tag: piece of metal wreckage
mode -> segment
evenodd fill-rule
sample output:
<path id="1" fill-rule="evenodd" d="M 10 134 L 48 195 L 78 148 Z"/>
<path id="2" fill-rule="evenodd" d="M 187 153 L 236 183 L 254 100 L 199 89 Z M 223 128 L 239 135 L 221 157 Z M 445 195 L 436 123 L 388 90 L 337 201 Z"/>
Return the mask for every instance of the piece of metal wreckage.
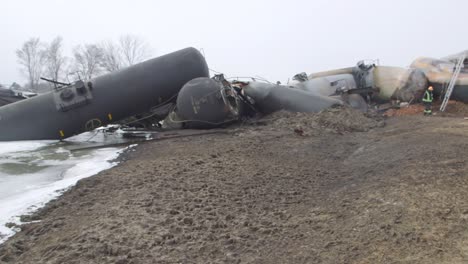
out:
<path id="1" fill-rule="evenodd" d="M 189 81 L 195 78 L 209 76 L 208 67 L 204 58 L 199 51 L 193 48 L 187 48 L 166 55 L 143 62 L 118 71 L 88 80 L 77 82 L 69 85 L 58 87 L 53 91 L 22 101 L 0 107 L 0 141 L 27 140 L 63 139 L 137 114 L 147 112 L 153 108 L 174 102 L 180 89 Z"/>

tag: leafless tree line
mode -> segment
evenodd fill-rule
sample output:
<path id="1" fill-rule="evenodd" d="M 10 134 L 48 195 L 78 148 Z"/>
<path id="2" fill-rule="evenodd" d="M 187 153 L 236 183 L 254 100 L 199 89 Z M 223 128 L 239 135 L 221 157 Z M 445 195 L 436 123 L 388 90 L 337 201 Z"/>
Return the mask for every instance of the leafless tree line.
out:
<path id="1" fill-rule="evenodd" d="M 40 83 L 40 78 L 44 77 L 58 81 L 63 81 L 67 80 L 67 75 L 71 73 L 76 73 L 81 78 L 86 79 L 90 79 L 104 73 L 117 71 L 123 68 L 140 62 L 152 56 L 150 47 L 146 41 L 134 35 L 124 35 L 116 41 L 109 41 L 93 44 L 86 44 L 74 46 L 71 57 L 64 56 L 63 43 L 63 39 L 59 36 L 54 39 L 49 43 L 43 42 L 38 38 L 32 38 L 23 43 L 22 47 L 15 52 L 22 71 L 28 79 L 28 85 L 31 90 L 37 91 Z"/>

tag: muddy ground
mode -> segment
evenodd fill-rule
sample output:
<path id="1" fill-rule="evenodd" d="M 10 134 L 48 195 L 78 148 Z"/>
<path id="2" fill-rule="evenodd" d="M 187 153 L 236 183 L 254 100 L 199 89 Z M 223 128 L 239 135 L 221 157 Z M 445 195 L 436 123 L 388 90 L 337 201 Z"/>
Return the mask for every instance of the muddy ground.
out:
<path id="1" fill-rule="evenodd" d="M 467 171 L 468 121 L 461 118 L 418 115 L 388 118 L 384 127 L 381 118 L 370 118 L 348 109 L 333 109 L 320 114 L 296 114 L 278 113 L 271 117 L 230 129 L 230 134 L 210 135 L 153 142 L 141 145 L 119 166 L 84 180 L 31 218 L 40 222 L 22 226 L 23 230 L 0 247 L 0 263 L 468 263 L 468 175 Z"/>

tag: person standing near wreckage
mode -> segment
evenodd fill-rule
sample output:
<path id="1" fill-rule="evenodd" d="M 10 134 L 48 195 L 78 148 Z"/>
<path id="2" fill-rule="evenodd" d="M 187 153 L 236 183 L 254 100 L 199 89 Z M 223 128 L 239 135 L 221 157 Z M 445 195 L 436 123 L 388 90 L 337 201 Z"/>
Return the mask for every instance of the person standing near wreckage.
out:
<path id="1" fill-rule="evenodd" d="M 422 102 L 423 100 L 424 107 L 425 105 L 424 115 L 432 115 L 432 111 L 433 93 L 433 87 L 431 86 L 429 86 L 425 92 L 424 96 Z"/>

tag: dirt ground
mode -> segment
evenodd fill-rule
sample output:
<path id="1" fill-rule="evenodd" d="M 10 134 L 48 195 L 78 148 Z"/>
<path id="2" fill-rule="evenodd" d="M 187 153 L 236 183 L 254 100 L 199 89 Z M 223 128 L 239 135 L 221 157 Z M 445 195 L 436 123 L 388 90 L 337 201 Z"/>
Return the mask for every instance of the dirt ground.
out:
<path id="1" fill-rule="evenodd" d="M 446 117 L 468 117 L 468 104 L 452 100 L 448 102 L 445 112 L 441 112 L 439 111 L 441 103 L 440 101 L 434 101 L 433 109 L 434 115 Z M 420 115 L 424 110 L 424 106 L 421 104 L 412 104 L 410 105 L 404 106 L 398 109 L 390 109 L 386 111 L 383 115 L 389 117 L 403 116 L 410 115 Z"/>
<path id="2" fill-rule="evenodd" d="M 119 166 L 84 180 L 31 218 L 41 222 L 24 225 L 21 231 L 0 247 L 0 263 L 468 263 L 468 175 L 467 171 L 468 121 L 461 118 L 417 115 L 394 117 L 383 120 L 375 117 L 371 118 L 349 109 L 332 109 L 321 114 L 298 114 L 278 113 L 259 121 L 230 128 L 231 134 L 209 135 L 152 142 L 140 145 L 135 152 L 130 152 Z"/>

